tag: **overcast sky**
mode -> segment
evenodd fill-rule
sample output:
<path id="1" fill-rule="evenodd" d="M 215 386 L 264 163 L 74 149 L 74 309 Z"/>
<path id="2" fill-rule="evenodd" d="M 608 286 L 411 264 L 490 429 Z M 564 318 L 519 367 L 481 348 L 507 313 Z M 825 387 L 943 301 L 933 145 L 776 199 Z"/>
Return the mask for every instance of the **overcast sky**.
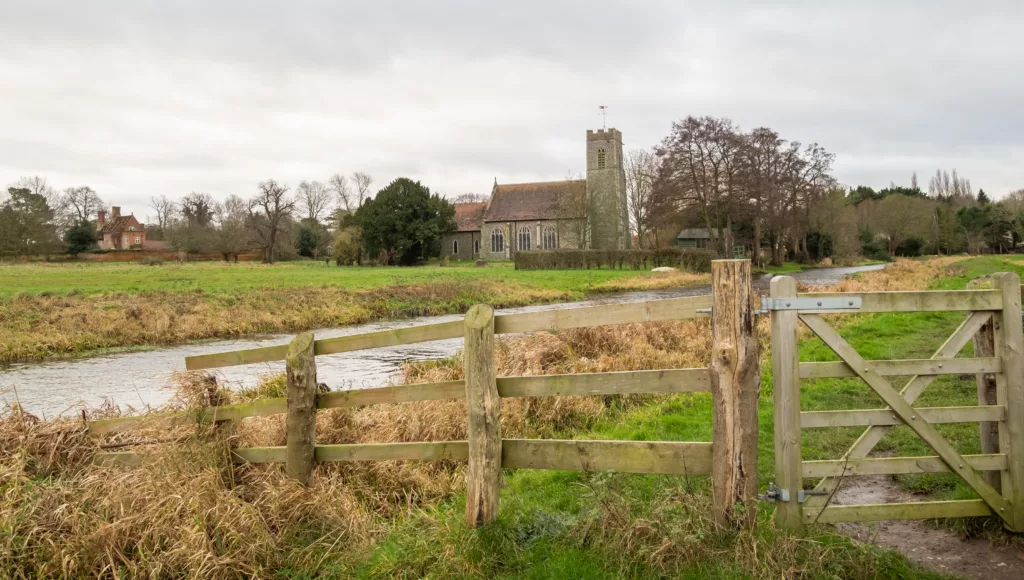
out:
<path id="1" fill-rule="evenodd" d="M 743 129 L 769 125 L 787 139 L 819 143 L 837 155 L 836 176 L 847 185 L 907 184 L 916 170 L 923 188 L 936 168 L 955 168 L 996 198 L 1024 184 L 1024 2 L 794 1 L 768 5 L 720 1 L 532 1 L 500 2 L 434 0 L 427 2 L 98 1 L 1 0 L 0 29 L 0 185 L 28 175 L 45 175 L 56 188 L 90 184 L 108 202 L 145 215 L 150 195 L 180 196 L 192 191 L 250 196 L 261 179 L 274 178 L 293 186 L 303 179 L 325 179 L 334 172 L 368 171 L 378 188 L 399 175 L 411 177 L 446 195 L 489 191 L 491 183 L 559 179 L 584 170 L 585 129 L 601 127 L 597 105 L 609 105 L 608 124 L 622 130 L 627 148 L 655 146 L 667 133 L 673 121 L 692 114 L 732 117 Z"/>

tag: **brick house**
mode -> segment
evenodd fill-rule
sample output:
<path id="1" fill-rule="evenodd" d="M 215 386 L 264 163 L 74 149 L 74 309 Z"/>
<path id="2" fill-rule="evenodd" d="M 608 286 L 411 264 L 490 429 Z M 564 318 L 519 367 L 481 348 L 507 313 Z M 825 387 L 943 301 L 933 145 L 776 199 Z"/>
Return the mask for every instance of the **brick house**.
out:
<path id="1" fill-rule="evenodd" d="M 142 249 L 146 244 L 146 233 L 143 225 L 137 220 L 133 214 L 126 216 L 121 215 L 121 206 L 112 206 L 111 211 L 111 218 L 107 221 L 106 210 L 99 210 L 97 216 L 97 244 L 100 249 L 108 250 L 121 249 Z"/>

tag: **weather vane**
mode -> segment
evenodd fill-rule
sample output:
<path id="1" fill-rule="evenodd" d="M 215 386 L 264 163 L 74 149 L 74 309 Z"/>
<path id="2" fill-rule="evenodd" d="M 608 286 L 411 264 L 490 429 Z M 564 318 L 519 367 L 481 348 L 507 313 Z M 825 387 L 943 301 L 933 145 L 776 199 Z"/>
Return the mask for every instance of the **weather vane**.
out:
<path id="1" fill-rule="evenodd" d="M 609 106 L 603 105 L 598 106 L 599 112 L 602 117 L 602 125 L 605 130 L 607 128 L 606 123 L 606 115 L 608 107 Z"/>

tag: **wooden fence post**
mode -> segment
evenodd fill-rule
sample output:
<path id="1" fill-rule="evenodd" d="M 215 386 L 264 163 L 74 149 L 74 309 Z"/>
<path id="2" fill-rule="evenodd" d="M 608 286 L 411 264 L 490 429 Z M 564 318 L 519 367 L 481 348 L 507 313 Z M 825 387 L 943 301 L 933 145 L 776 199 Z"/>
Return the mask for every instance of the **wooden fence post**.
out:
<path id="1" fill-rule="evenodd" d="M 1009 527 L 1016 532 L 1024 532 L 1024 329 L 1022 321 L 1020 277 L 1014 273 L 998 273 L 993 276 L 998 288 L 1002 290 L 1003 306 L 1001 314 L 996 318 L 995 331 L 996 355 L 1002 358 L 1003 371 L 997 378 L 997 397 L 999 404 L 1006 406 L 1006 421 L 999 423 L 1000 451 L 1007 456 L 1006 476 L 1003 480 L 1002 495 L 1008 500 L 1013 513 L 1007 520 L 1014 522 Z"/>
<path id="2" fill-rule="evenodd" d="M 300 482 L 303 486 L 309 486 L 314 463 L 315 445 L 316 397 L 317 389 L 314 350 L 314 336 L 310 333 L 303 333 L 296 336 L 289 345 L 286 360 L 287 374 L 286 463 L 286 473 Z"/>
<path id="3" fill-rule="evenodd" d="M 749 260 L 713 260 L 712 265 L 712 348 L 710 368 L 710 380 L 713 399 L 713 446 L 712 487 L 715 518 L 720 525 L 735 527 L 753 524 L 756 517 L 757 471 L 758 405 L 760 386 L 760 372 L 752 287 L 751 264 Z"/>
<path id="4" fill-rule="evenodd" d="M 491 306 L 480 304 L 470 308 L 465 318 L 464 367 L 468 424 L 468 450 L 466 524 L 471 528 L 494 521 L 498 514 L 501 479 L 502 447 L 500 429 L 500 400 L 497 390 L 494 356 L 494 314 Z"/>
<path id="5" fill-rule="evenodd" d="M 800 390 L 798 336 L 799 318 L 796 310 L 773 310 L 771 314 L 774 423 L 775 470 L 778 487 L 789 492 L 788 501 L 776 500 L 775 523 L 778 528 L 796 534 L 803 533 L 803 521 L 802 506 L 798 501 L 798 492 L 803 489 L 800 413 Z M 773 299 L 797 298 L 796 280 L 787 276 L 777 276 L 770 281 L 770 294 Z"/>
<path id="6" fill-rule="evenodd" d="M 973 338 L 974 356 L 979 358 L 997 356 L 994 350 L 995 346 L 994 337 L 994 317 L 984 324 L 975 334 Z M 982 421 L 979 425 L 981 452 L 985 454 L 1000 454 L 999 433 L 999 423 L 992 421 Z M 990 373 L 976 375 L 978 405 L 998 405 L 996 376 Z M 969 281 L 967 288 L 978 290 L 995 288 L 996 280 L 987 276 Z M 1001 492 L 1001 474 L 997 471 L 985 471 L 982 475 L 986 482 L 997 491 Z"/>

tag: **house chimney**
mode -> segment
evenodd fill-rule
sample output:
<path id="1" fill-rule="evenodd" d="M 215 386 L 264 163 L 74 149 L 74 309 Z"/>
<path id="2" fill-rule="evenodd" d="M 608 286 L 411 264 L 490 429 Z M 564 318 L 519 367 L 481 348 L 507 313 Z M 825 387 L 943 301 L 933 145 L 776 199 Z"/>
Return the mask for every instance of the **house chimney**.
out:
<path id="1" fill-rule="evenodd" d="M 101 230 L 104 227 L 105 223 L 106 211 L 101 209 L 97 213 L 97 230 Z"/>
<path id="2" fill-rule="evenodd" d="M 112 206 L 111 211 L 112 209 L 112 216 L 113 218 L 117 218 L 121 216 L 120 210 L 120 206 Z"/>

